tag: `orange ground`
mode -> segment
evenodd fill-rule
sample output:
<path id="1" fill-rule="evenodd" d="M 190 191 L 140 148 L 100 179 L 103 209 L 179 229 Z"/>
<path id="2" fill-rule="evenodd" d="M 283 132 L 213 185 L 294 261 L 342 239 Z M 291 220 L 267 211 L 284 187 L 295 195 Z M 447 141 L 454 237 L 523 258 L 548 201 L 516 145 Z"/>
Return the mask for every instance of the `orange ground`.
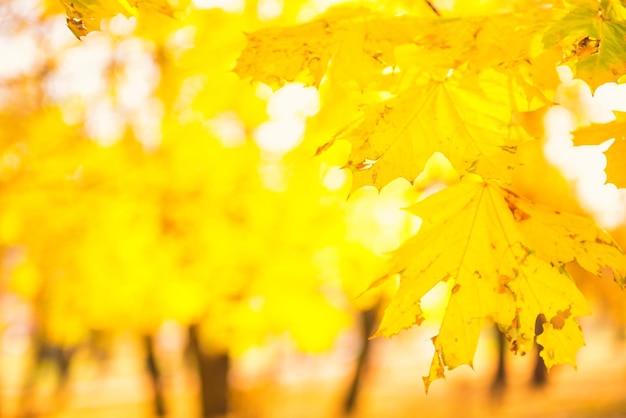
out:
<path id="1" fill-rule="evenodd" d="M 429 338 L 434 330 L 420 328 L 389 340 L 375 340 L 373 351 L 374 360 L 368 374 L 356 417 L 361 418 L 427 417 L 431 418 L 458 417 L 626 417 L 626 343 L 617 341 L 614 330 L 599 323 L 584 326 L 587 345 L 578 354 L 578 371 L 567 365 L 553 369 L 550 374 L 550 385 L 544 390 L 533 390 L 527 386 L 533 358 L 509 357 L 510 385 L 500 398 L 495 398 L 489 389 L 495 369 L 494 359 L 495 345 L 487 329 L 478 350 L 474 370 L 464 367 L 448 373 L 448 379 L 433 383 L 429 395 L 424 394 L 421 376 L 427 373 L 431 352 Z M 339 404 L 351 372 L 353 352 L 343 350 L 326 356 L 312 357 L 290 354 L 278 363 L 268 364 L 262 353 L 239 362 L 233 373 L 233 404 L 236 409 L 228 418 L 339 418 Z M 73 381 L 64 410 L 56 414 L 43 413 L 39 416 L 63 418 L 151 418 L 151 411 L 149 383 L 143 371 L 137 347 L 131 340 L 121 344 L 113 362 L 104 370 L 99 370 L 94 364 L 80 363 L 73 370 Z M 179 368 L 170 368 L 168 376 L 168 402 L 172 418 L 193 418 L 197 416 L 197 384 L 192 374 Z M 2 417 L 14 417 L 18 402 L 19 374 L 24 358 L 5 352 L 0 359 L 3 372 Z M 41 394 L 42 405 L 49 400 Z"/>

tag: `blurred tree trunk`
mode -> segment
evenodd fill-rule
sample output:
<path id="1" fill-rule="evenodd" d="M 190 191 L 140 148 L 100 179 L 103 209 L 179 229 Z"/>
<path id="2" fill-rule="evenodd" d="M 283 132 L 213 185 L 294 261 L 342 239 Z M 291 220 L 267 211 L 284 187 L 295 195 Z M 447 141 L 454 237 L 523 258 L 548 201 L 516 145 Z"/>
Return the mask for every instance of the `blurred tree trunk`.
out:
<path id="1" fill-rule="evenodd" d="M 542 345 L 536 344 L 536 360 L 532 378 L 531 383 L 534 387 L 541 387 L 547 384 L 548 375 L 547 374 L 547 369 L 544 361 L 540 354 L 543 349 Z M 540 335 L 543 331 L 543 325 L 544 319 L 543 314 L 537 317 L 535 325 L 535 335 Z"/>
<path id="2" fill-rule="evenodd" d="M 505 360 L 507 349 L 507 341 L 504 334 L 496 327 L 495 327 L 497 342 L 497 349 L 498 363 L 497 368 L 496 375 L 492 384 L 491 388 L 492 392 L 501 392 L 506 386 L 506 358 Z"/>
<path id="3" fill-rule="evenodd" d="M 506 354 L 507 341 L 503 333 L 495 326 L 497 335 L 498 355 L 498 365 L 495 377 L 491 387 L 493 393 L 501 392 L 506 386 L 507 375 L 506 370 L 506 362 L 505 358 Z M 540 354 L 543 347 L 535 342 L 535 349 L 533 353 L 535 360 L 531 381 L 531 385 L 538 388 L 547 384 L 547 370 L 543 359 Z M 543 331 L 543 323 L 545 319 L 543 315 L 539 315 L 536 320 L 535 325 L 535 334 L 538 335 Z"/>
<path id="4" fill-rule="evenodd" d="M 167 415 L 167 412 L 165 404 L 164 387 L 163 378 L 159 368 L 154 346 L 154 337 L 150 335 L 145 335 L 143 338 L 144 347 L 146 355 L 145 360 L 147 370 L 150 376 L 154 395 L 154 412 L 157 417 L 163 417 Z"/>
<path id="5" fill-rule="evenodd" d="M 228 376 L 230 361 L 228 354 L 224 353 L 212 354 L 203 350 L 200 342 L 198 326 L 194 324 L 189 327 L 189 343 L 190 353 L 195 358 L 197 370 L 200 377 L 202 418 L 210 418 L 228 415 L 229 407 L 229 401 L 228 397 L 229 393 Z"/>
<path id="6" fill-rule="evenodd" d="M 348 391 L 344 400 L 343 411 L 346 416 L 352 414 L 356 407 L 364 376 L 370 356 L 370 342 L 369 338 L 374 332 L 377 321 L 377 317 L 378 305 L 371 308 L 360 312 L 361 332 L 361 349 L 357 361 L 356 369 Z"/>
<path id="7" fill-rule="evenodd" d="M 34 356 L 25 374 L 25 382 L 20 395 L 20 403 L 18 416 L 26 418 L 38 415 L 37 408 L 48 407 L 45 405 L 38 405 L 37 403 L 40 399 L 38 395 L 39 390 L 38 386 L 43 367 L 47 364 L 51 364 L 56 372 L 56 380 L 54 390 L 54 396 L 52 408 L 53 411 L 58 411 L 63 409 L 67 401 L 67 388 L 69 383 L 71 362 L 77 347 L 66 347 L 50 342 L 40 330 L 36 330 L 33 335 Z"/>

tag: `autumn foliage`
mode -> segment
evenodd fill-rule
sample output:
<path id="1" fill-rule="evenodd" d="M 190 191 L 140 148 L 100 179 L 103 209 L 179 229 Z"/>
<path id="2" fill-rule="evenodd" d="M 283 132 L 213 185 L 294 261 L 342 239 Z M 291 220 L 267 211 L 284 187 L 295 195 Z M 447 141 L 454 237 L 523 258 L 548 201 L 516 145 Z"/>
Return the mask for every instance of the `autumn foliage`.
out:
<path id="1" fill-rule="evenodd" d="M 524 355 L 537 340 L 547 366 L 576 362 L 576 352 L 585 343 L 577 318 L 588 314 L 593 279 L 577 285 L 584 275 L 614 282 L 615 293 L 626 284 L 626 257 L 619 246 L 623 204 L 626 94 L 620 82 L 626 71 L 626 8 L 618 0 L 396 1 L 345 2 L 326 9 L 313 2 L 285 1 L 282 13 L 263 15 L 256 1 L 230 9 L 156 0 L 61 1 L 69 30 L 78 38 L 46 52 L 33 70 L 2 79 L 0 197 L 0 234 L 7 286 L 37 305 L 49 334 L 61 342 L 79 340 L 89 329 L 131 329 L 149 333 L 166 319 L 202 324 L 204 343 L 213 350 L 238 353 L 270 336 L 286 332 L 305 350 L 324 350 L 352 322 L 352 313 L 386 301 L 381 323 L 374 336 L 392 336 L 425 320 L 421 300 L 440 282 L 448 289 L 426 388 L 449 369 L 472 363 L 481 331 L 492 322 L 505 334 L 513 351 Z M 62 81 L 95 70 L 99 85 L 87 92 Z M 87 67 L 89 49 L 98 51 L 99 67 Z M 45 22 L 57 7 L 50 5 L 38 18 Z M 535 336 L 535 320 L 544 317 L 543 332 Z M 14 98 L 26 92 L 37 99 L 25 103 Z"/>

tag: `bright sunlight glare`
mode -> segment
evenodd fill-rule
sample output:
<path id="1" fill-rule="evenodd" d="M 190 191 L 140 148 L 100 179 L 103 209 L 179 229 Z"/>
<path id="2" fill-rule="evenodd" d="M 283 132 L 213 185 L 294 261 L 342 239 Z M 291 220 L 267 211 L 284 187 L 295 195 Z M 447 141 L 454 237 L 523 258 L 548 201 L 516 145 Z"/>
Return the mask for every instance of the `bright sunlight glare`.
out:
<path id="1" fill-rule="evenodd" d="M 260 0 L 257 5 L 257 10 L 258 16 L 260 20 L 270 20 L 276 18 L 282 14 L 284 5 L 283 0 Z"/>
<path id="2" fill-rule="evenodd" d="M 277 154 L 283 154 L 288 152 L 300 144 L 305 127 L 304 121 L 296 118 L 284 118 L 286 119 L 270 120 L 264 123 L 255 131 L 254 138 L 258 145 L 265 151 Z"/>
<path id="3" fill-rule="evenodd" d="M 160 120 L 163 114 L 163 107 L 153 95 L 160 81 L 160 72 L 155 60 L 150 44 L 131 35 L 137 23 L 134 18 L 128 18 L 118 15 L 104 23 L 121 39 L 117 40 L 103 32 L 94 32 L 85 37 L 82 42 L 58 55 L 56 67 L 46 81 L 46 91 L 53 100 L 61 105 L 66 123 L 73 124 L 85 119 L 85 130 L 88 136 L 106 147 L 114 144 L 122 138 L 127 128 L 131 129 L 139 141 L 149 150 L 160 144 L 161 137 Z"/>
<path id="4" fill-rule="evenodd" d="M 292 150 L 300 144 L 304 131 L 306 118 L 315 115 L 319 109 L 319 93 L 314 87 L 305 87 L 300 83 L 293 83 L 285 86 L 270 96 L 267 106 L 267 112 L 270 117 L 268 121 L 259 126 L 254 135 L 255 140 L 262 150 L 276 154 L 284 154 Z"/>
<path id="5" fill-rule="evenodd" d="M 349 179 L 349 176 L 346 170 L 339 167 L 333 167 L 327 171 L 323 178 L 323 184 L 328 190 L 332 191 L 336 191 L 341 189 L 346 184 Z"/>
<path id="6" fill-rule="evenodd" d="M 226 147 L 234 147 L 243 145 L 246 141 L 246 134 L 245 125 L 238 116 L 236 112 L 230 111 L 226 111 L 218 114 L 213 118 L 206 122 L 206 126 L 221 142 Z"/>
<path id="7" fill-rule="evenodd" d="M 245 0 L 191 0 L 194 6 L 199 9 L 205 9 L 220 8 L 226 12 L 235 13 L 240 13 L 244 11 L 245 7 Z"/>
<path id="8" fill-rule="evenodd" d="M 440 281 L 420 299 L 420 306 L 426 318 L 433 319 L 438 319 L 443 318 L 447 306 L 447 302 L 449 298 L 450 287 L 450 283 Z"/>
<path id="9" fill-rule="evenodd" d="M 626 109 L 626 98 L 623 94 L 625 86 L 620 86 L 614 83 L 608 83 L 598 88 L 593 96 L 588 85 L 581 80 L 573 79 L 571 70 L 567 67 L 558 67 L 561 83 L 555 95 L 555 100 L 559 105 L 552 108 L 547 112 L 544 120 L 547 140 L 544 146 L 544 151 L 547 159 L 562 171 L 564 176 L 574 184 L 582 206 L 592 214 L 600 225 L 609 228 L 619 225 L 626 217 L 626 191 L 606 182 L 605 170 L 607 162 L 604 152 L 610 147 L 612 141 L 597 145 L 574 146 L 571 134 L 576 128 L 594 123 L 606 123 L 616 119 L 613 110 Z"/>
<path id="10" fill-rule="evenodd" d="M 37 42 L 32 33 L 24 32 L 13 35 L 11 34 L 0 34 L 0 56 L 3 57 L 0 67 L 0 79 L 17 77 L 24 74 L 31 74 L 37 67 L 37 60 L 42 57 L 38 52 Z"/>

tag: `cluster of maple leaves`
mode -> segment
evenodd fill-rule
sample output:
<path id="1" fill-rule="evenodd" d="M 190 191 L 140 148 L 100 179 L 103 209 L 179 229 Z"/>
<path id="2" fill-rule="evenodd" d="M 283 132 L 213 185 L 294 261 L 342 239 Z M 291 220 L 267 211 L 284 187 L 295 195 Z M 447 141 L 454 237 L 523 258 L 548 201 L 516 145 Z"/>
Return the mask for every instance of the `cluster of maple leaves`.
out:
<path id="1" fill-rule="evenodd" d="M 171 276 L 192 278 L 181 288 L 179 279 L 166 280 L 159 307 L 174 290 L 193 306 L 174 306 L 167 313 L 191 322 L 202 316 L 235 318 L 251 334 L 263 309 L 272 320 L 328 299 L 335 290 L 348 287 L 377 289 L 399 275 L 401 285 L 393 291 L 376 336 L 391 336 L 424 320 L 420 300 L 441 281 L 447 283 L 449 296 L 438 336 L 433 338 L 435 352 L 426 387 L 448 369 L 472 362 L 481 330 L 491 320 L 504 332 L 515 352 L 526 353 L 535 341 L 535 319 L 542 314 L 546 320 L 538 340 L 547 366 L 575 362 L 575 354 L 584 343 L 577 317 L 589 314 L 588 303 L 570 273 L 572 265 L 622 286 L 626 279 L 626 257 L 614 239 L 573 199 L 574 189 L 543 156 L 542 148 L 552 139 L 545 115 L 561 110 L 576 121 L 565 134 L 572 145 L 597 144 L 614 139 L 606 152 L 608 181 L 622 188 L 625 179 L 619 165 L 624 149 L 624 115 L 609 108 L 609 119 L 595 120 L 580 103 L 603 83 L 619 81 L 626 72 L 626 9 L 618 0 L 488 2 L 480 7 L 460 0 L 449 9 L 433 2 L 392 1 L 340 5 L 299 24 L 286 17 L 265 28 L 261 22 L 243 38 L 219 46 L 219 36 L 234 31 L 224 22 L 249 19 L 249 12 L 204 14 L 185 4 L 175 9 L 158 0 L 81 2 L 62 0 L 71 32 L 88 40 L 103 20 L 121 12 L 136 16 L 140 35 L 162 47 L 160 94 L 170 118 L 160 148 L 144 157 L 133 156 L 125 169 L 138 174 L 129 178 L 132 187 L 103 184 L 124 189 L 133 213 L 112 219 L 106 210 L 96 218 L 116 225 L 110 240 L 140 217 L 146 230 L 127 252 L 144 261 L 156 249 L 167 262 L 150 270 L 128 271 L 128 281 L 148 287 L 159 269 Z M 248 150 L 245 158 L 204 142 L 206 130 L 195 115 L 233 107 L 249 126 L 258 124 L 258 117 L 236 97 L 252 89 L 251 80 L 277 89 L 290 82 L 318 88 L 321 105 L 318 114 L 308 120 L 303 144 L 276 164 Z M 300 174 L 288 175 L 280 193 L 263 187 L 259 178 L 259 157 L 265 169 Z M 195 46 L 174 51 L 167 48 L 185 26 L 195 25 Z M 327 188 L 321 181 L 333 168 L 351 172 L 347 187 Z M 181 112 L 181 86 L 194 86 L 196 97 Z M 390 201 L 394 207 L 393 222 L 372 222 Z M 326 332 L 313 317 L 294 314 L 311 331 Z M 109 173 L 99 161 L 81 177 L 98 183 L 98 170 Z M 569 84 L 556 66 L 567 66 L 582 84 Z M 78 263 L 76 276 L 102 274 Z M 101 230 L 93 229 L 81 239 L 102 239 Z M 281 298 L 281 294 L 294 288 L 303 298 Z M 141 190 L 153 190 L 138 203 L 133 196 Z M 84 260 L 107 262 L 104 255 L 91 254 Z M 237 306 L 223 302 L 243 299 L 255 302 Z M 314 293 L 325 277 L 326 294 Z M 317 271 L 301 268 L 316 259 Z M 197 299 L 197 294 L 209 291 L 215 296 Z M 374 258 L 363 262 L 363 248 Z M 161 237 L 174 243 L 164 250 Z M 121 148 L 121 156 L 139 151 Z M 296 287 L 290 280 L 296 276 L 303 281 Z M 304 7 L 304 2 L 289 2 L 292 7 Z M 206 172 L 215 177 L 205 185 Z M 379 253 L 392 251 L 388 261 Z M 114 260 L 121 267 L 129 260 Z M 174 171 L 159 173 L 160 166 Z"/>
<path id="2" fill-rule="evenodd" d="M 511 342 L 513 351 L 524 353 L 533 345 L 535 320 L 541 313 L 547 319 L 537 340 L 545 349 L 542 354 L 547 366 L 567 362 L 575 365 L 575 353 L 584 343 L 576 318 L 589 313 L 587 302 L 564 267 L 573 261 L 597 276 L 609 276 L 622 287 L 626 272 L 624 255 L 614 240 L 574 206 L 552 205 L 529 192 L 527 172 L 543 173 L 541 159 L 527 160 L 521 150 L 540 150 L 549 137 L 540 119 L 549 108 L 561 106 L 556 66 L 567 65 L 588 90 L 618 79 L 626 72 L 623 43 L 626 26 L 626 9 L 617 1 L 584 1 L 576 2 L 517 2 L 505 12 L 467 17 L 437 11 L 399 14 L 385 10 L 350 7 L 333 10 L 309 23 L 285 28 L 272 28 L 253 33 L 235 69 L 240 75 L 270 84 L 295 81 L 316 85 L 327 83 L 342 88 L 379 93 L 379 98 L 365 104 L 357 117 L 320 146 L 320 153 L 338 141 L 349 141 L 353 148 L 345 165 L 353 170 L 355 187 L 366 184 L 381 186 L 398 177 L 416 178 L 434 152 L 444 153 L 460 177 L 446 188 L 408 208 L 423 221 L 419 232 L 393 254 L 390 272 L 401 274 L 401 285 L 386 310 L 376 335 L 390 336 L 424 320 L 419 300 L 440 281 L 452 282 L 450 296 L 439 334 L 433 340 L 436 351 L 426 385 L 444 375 L 444 369 L 471 363 L 486 318 L 495 322 Z M 596 132 L 595 144 L 613 137 L 618 141 L 609 150 L 609 174 L 619 171 L 614 161 L 620 158 L 624 131 L 587 126 L 585 132 Z M 607 180 L 620 185 L 624 176 L 617 174 Z M 569 89 L 570 96 L 582 96 L 581 90 Z M 621 124 L 612 112 L 612 124 Z M 585 118 L 580 109 L 575 116 Z"/>

